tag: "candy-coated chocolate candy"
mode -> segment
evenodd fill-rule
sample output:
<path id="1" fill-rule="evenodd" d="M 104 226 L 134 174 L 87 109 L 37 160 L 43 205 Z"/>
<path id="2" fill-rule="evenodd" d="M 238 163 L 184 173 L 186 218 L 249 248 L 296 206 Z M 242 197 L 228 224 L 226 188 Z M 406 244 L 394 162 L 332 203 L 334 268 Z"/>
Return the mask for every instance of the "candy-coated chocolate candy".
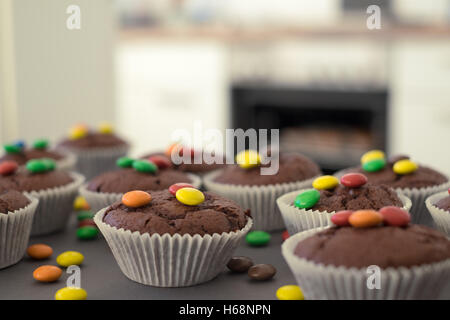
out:
<path id="1" fill-rule="evenodd" d="M 393 170 L 396 174 L 403 175 L 409 174 L 414 172 L 418 169 L 418 165 L 414 162 L 410 160 L 399 160 L 401 161 L 397 161 L 393 166 Z"/>
<path id="2" fill-rule="evenodd" d="M 84 289 L 75 287 L 67 287 L 60 289 L 56 292 L 55 296 L 55 300 L 86 300 L 87 298 L 87 293 Z"/>
<path id="3" fill-rule="evenodd" d="M 78 125 L 73 127 L 72 127 L 69 132 L 69 137 L 70 139 L 75 140 L 80 139 L 84 137 L 88 134 L 88 128 L 84 125 Z"/>
<path id="4" fill-rule="evenodd" d="M 110 123 L 106 122 L 101 122 L 98 129 L 101 134 L 112 134 L 114 131 L 113 127 Z"/>
<path id="5" fill-rule="evenodd" d="M 59 265 L 63 267 L 67 267 L 71 265 L 79 265 L 83 262 L 84 258 L 84 257 L 80 252 L 74 251 L 67 251 L 62 253 L 57 257 L 56 261 Z"/>
<path id="6" fill-rule="evenodd" d="M 165 153 L 168 157 L 171 157 L 173 151 L 174 152 L 181 150 L 181 145 L 178 143 L 174 143 L 170 145 L 169 146 L 166 150 Z"/>
<path id="7" fill-rule="evenodd" d="M 125 168 L 130 168 L 132 167 L 135 160 L 129 157 L 122 157 L 118 159 L 117 158 L 116 164 L 118 167 Z"/>
<path id="8" fill-rule="evenodd" d="M 158 168 L 155 164 L 147 160 L 135 160 L 132 165 L 133 168 L 137 171 L 147 173 L 153 173 L 157 172 Z"/>
<path id="9" fill-rule="evenodd" d="M 374 159 L 367 162 L 363 163 L 362 167 L 364 171 L 370 172 L 374 172 L 382 170 L 386 166 L 386 162 L 385 159 L 380 158 L 378 159 Z"/>
<path id="10" fill-rule="evenodd" d="M 271 238 L 270 234 L 264 231 L 250 231 L 246 236 L 246 242 L 251 246 L 262 246 L 266 245 L 270 242 Z"/>
<path id="11" fill-rule="evenodd" d="M 93 218 L 95 214 L 93 212 L 89 211 L 82 210 L 84 211 L 80 211 L 77 213 L 77 217 L 78 221 L 81 221 L 87 219 L 91 219 Z"/>
<path id="12" fill-rule="evenodd" d="M 283 241 L 287 240 L 290 236 L 287 230 L 283 231 L 282 235 L 282 239 Z"/>
<path id="13" fill-rule="evenodd" d="M 387 206 L 379 210 L 379 213 L 382 215 L 384 223 L 388 225 L 400 227 L 408 225 L 411 219 L 410 214 L 405 210 L 401 208 L 393 206 Z"/>
<path id="14" fill-rule="evenodd" d="M 44 244 L 32 244 L 34 245 L 30 245 L 27 249 L 27 254 L 32 258 L 38 260 L 46 259 L 50 257 L 53 253 L 53 249 L 49 246 Z"/>
<path id="15" fill-rule="evenodd" d="M 93 239 L 97 237 L 99 231 L 98 230 L 95 226 L 84 226 L 79 228 L 78 228 L 76 232 L 77 237 L 82 240 L 88 240 Z"/>
<path id="16" fill-rule="evenodd" d="M 276 273 L 276 268 L 269 264 L 258 264 L 253 266 L 248 269 L 248 275 L 251 279 L 263 281 L 266 280 L 273 278 Z"/>
<path id="17" fill-rule="evenodd" d="M 448 192 L 450 195 L 450 189 L 449 187 Z"/>
<path id="18" fill-rule="evenodd" d="M 39 160 L 43 163 L 44 163 L 45 167 L 46 167 L 46 171 L 51 171 L 55 169 L 56 167 L 56 163 L 53 159 L 47 158 L 43 158 Z"/>
<path id="19" fill-rule="evenodd" d="M 62 269 L 56 266 L 50 265 L 43 265 L 34 270 L 33 275 L 34 279 L 41 282 L 52 282 L 56 281 L 61 277 L 62 273 Z"/>
<path id="20" fill-rule="evenodd" d="M 349 218 L 349 222 L 352 226 L 362 228 L 376 226 L 380 224 L 383 220 L 383 219 L 382 215 L 378 212 L 374 210 L 360 210 L 353 212 L 353 213 Z"/>
<path id="21" fill-rule="evenodd" d="M 281 287 L 276 291 L 276 295 L 279 300 L 304 300 L 304 296 L 299 286 L 295 285 L 286 285 Z"/>
<path id="22" fill-rule="evenodd" d="M 320 192 L 314 189 L 310 189 L 301 193 L 295 198 L 294 202 L 294 206 L 298 208 L 304 209 L 308 209 L 311 208 L 319 201 L 320 197 Z"/>
<path id="23" fill-rule="evenodd" d="M 6 153 L 11 154 L 16 154 L 21 152 L 22 150 L 23 149 L 19 146 L 11 144 L 6 144 L 8 145 L 4 145 L 4 149 Z"/>
<path id="24" fill-rule="evenodd" d="M 22 149 L 25 147 L 25 142 L 23 140 L 19 140 L 15 142 L 14 145 Z"/>
<path id="25" fill-rule="evenodd" d="M 247 272 L 250 267 L 253 266 L 253 262 L 250 258 L 243 256 L 237 256 L 231 258 L 228 263 L 227 266 L 230 270 L 234 272 L 239 273 Z"/>
<path id="26" fill-rule="evenodd" d="M 44 162 L 40 160 L 36 159 L 32 159 L 34 160 L 29 160 L 26 164 L 26 169 L 33 173 L 39 173 L 47 171 L 48 167 L 48 165 Z"/>
<path id="27" fill-rule="evenodd" d="M 164 156 L 156 155 L 148 158 L 148 159 L 150 162 L 155 164 L 158 168 L 159 169 L 163 169 L 170 168 L 172 165 L 171 161 L 166 157 Z"/>
<path id="28" fill-rule="evenodd" d="M 33 148 L 36 149 L 46 149 L 48 146 L 48 141 L 45 139 L 38 139 L 33 142 Z"/>
<path id="29" fill-rule="evenodd" d="M 258 152 L 254 150 L 246 150 L 242 151 L 236 155 L 236 163 L 242 168 L 247 169 L 252 168 L 261 164 L 261 160 L 260 156 Z"/>
<path id="30" fill-rule="evenodd" d="M 326 190 L 335 188 L 339 183 L 339 181 L 336 177 L 329 175 L 326 175 L 319 177 L 314 180 L 312 185 L 315 189 L 320 190 Z"/>
<path id="31" fill-rule="evenodd" d="M 176 195 L 176 193 L 179 189 L 186 188 L 193 188 L 195 187 L 190 184 L 186 183 L 176 183 L 172 185 L 168 188 L 169 192 L 173 195 Z"/>
<path id="32" fill-rule="evenodd" d="M 373 150 L 366 152 L 361 158 L 361 164 L 377 159 L 385 159 L 385 154 L 383 151 L 379 150 Z"/>
<path id="33" fill-rule="evenodd" d="M 180 155 L 178 156 L 183 156 L 185 153 L 190 154 L 191 157 L 194 157 L 195 153 L 195 151 L 189 147 L 183 146 L 179 143 L 176 143 L 172 144 L 166 149 L 165 154 L 167 157 L 171 158 L 172 154 L 174 153 Z"/>
<path id="34" fill-rule="evenodd" d="M 18 168 L 18 164 L 14 161 L 11 161 L 7 160 L 0 163 L 0 175 L 7 176 L 5 175 L 9 175 L 15 173 Z"/>
<path id="35" fill-rule="evenodd" d="M 81 196 L 77 196 L 75 200 L 74 201 L 74 210 L 89 210 L 90 208 L 90 207 L 85 198 Z"/>
<path id="36" fill-rule="evenodd" d="M 96 224 L 93 219 L 85 219 L 81 221 L 80 221 L 78 225 L 79 228 L 86 226 L 92 226 L 96 227 Z"/>
<path id="37" fill-rule="evenodd" d="M 344 211 L 339 211 L 332 215 L 330 219 L 332 223 L 338 226 L 346 226 L 350 225 L 349 220 L 350 215 L 354 212 L 350 210 L 342 210 Z"/>
<path id="38" fill-rule="evenodd" d="M 136 191 L 132 191 L 125 193 L 122 197 L 122 203 L 127 206 L 130 207 L 135 208 L 139 207 L 144 206 L 150 203 L 152 199 L 151 195 L 145 191 L 135 190 Z"/>
<path id="39" fill-rule="evenodd" d="M 198 205 L 204 202 L 205 198 L 203 193 L 199 190 L 194 188 L 185 187 L 187 188 L 184 188 L 178 189 L 175 195 L 178 201 L 186 205 L 195 206 L 193 205 Z"/>
<path id="40" fill-rule="evenodd" d="M 358 173 L 350 173 L 343 175 L 340 180 L 341 184 L 347 187 L 354 188 L 360 187 L 366 184 L 368 181 L 367 177 L 365 175 Z"/>

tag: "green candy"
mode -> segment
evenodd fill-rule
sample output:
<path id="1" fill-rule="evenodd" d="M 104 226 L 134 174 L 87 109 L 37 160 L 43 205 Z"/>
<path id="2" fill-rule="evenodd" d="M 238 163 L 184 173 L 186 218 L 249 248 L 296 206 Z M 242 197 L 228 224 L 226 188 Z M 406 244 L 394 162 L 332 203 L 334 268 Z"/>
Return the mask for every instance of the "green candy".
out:
<path id="1" fill-rule="evenodd" d="M 246 236 L 246 241 L 249 245 L 254 246 L 263 246 L 269 243 L 271 236 L 270 234 L 264 231 L 250 231 Z"/>
<path id="2" fill-rule="evenodd" d="M 78 222 L 79 221 L 81 221 L 87 219 L 93 219 L 93 218 L 95 214 L 90 211 L 79 211 L 77 215 Z"/>
<path id="3" fill-rule="evenodd" d="M 375 172 L 381 170 L 386 166 L 386 162 L 385 159 L 379 158 L 381 159 L 376 159 L 363 163 L 362 167 L 364 171 L 369 172 Z"/>
<path id="4" fill-rule="evenodd" d="M 117 158 L 116 164 L 118 167 L 125 168 L 131 168 L 133 165 L 134 159 L 127 157 L 122 157 L 118 159 Z"/>
<path id="5" fill-rule="evenodd" d="M 56 162 L 52 159 L 47 158 L 43 158 L 42 160 L 41 158 L 41 162 L 43 162 L 46 167 L 46 171 L 51 171 L 55 169 L 56 167 Z"/>
<path id="6" fill-rule="evenodd" d="M 154 173 L 158 170 L 157 166 L 153 163 L 147 160 L 135 160 L 132 165 L 135 170 L 140 172 L 149 173 Z"/>
<path id="7" fill-rule="evenodd" d="M 48 170 L 48 163 L 47 165 L 44 161 L 38 160 L 29 160 L 26 164 L 26 169 L 33 173 L 39 173 L 44 172 Z"/>
<path id="8" fill-rule="evenodd" d="M 303 192 L 298 195 L 297 196 L 294 201 L 294 206 L 301 209 L 307 209 L 311 208 L 319 201 L 320 197 L 320 193 L 319 191 L 315 189 L 311 189 Z"/>
<path id="9" fill-rule="evenodd" d="M 39 140 L 35 140 L 33 144 L 33 148 L 36 149 L 46 149 L 48 145 L 48 141 L 44 139 L 37 139 Z"/>
<path id="10" fill-rule="evenodd" d="M 4 145 L 4 149 L 6 153 L 11 154 L 16 154 L 21 152 L 22 150 L 21 146 L 17 145 L 7 144 L 8 145 Z"/>
<path id="11" fill-rule="evenodd" d="M 98 234 L 98 230 L 96 227 L 92 226 L 84 226 L 77 229 L 76 234 L 78 238 L 84 240 L 88 240 L 96 238 Z"/>

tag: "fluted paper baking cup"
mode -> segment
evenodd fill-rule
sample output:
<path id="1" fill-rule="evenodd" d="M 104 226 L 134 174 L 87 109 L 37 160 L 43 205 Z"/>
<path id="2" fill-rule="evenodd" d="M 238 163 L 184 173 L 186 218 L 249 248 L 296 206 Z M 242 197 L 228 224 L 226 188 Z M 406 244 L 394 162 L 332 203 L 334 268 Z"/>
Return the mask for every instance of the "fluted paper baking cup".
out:
<path id="1" fill-rule="evenodd" d="M 428 209 L 438 229 L 443 232 L 450 236 L 450 212 L 439 208 L 435 205 L 438 201 L 450 195 L 447 190 L 442 192 L 438 193 L 428 197 L 425 202 Z"/>
<path id="2" fill-rule="evenodd" d="M 231 199 L 238 203 L 244 209 L 250 209 L 252 217 L 254 221 L 254 229 L 258 230 L 273 231 L 285 229 L 283 219 L 276 203 L 276 199 L 282 195 L 295 190 L 311 187 L 314 180 L 317 176 L 307 180 L 289 183 L 277 184 L 272 185 L 252 186 L 226 184 L 214 182 L 214 180 L 222 171 L 216 171 L 205 176 L 203 182 L 206 189 L 224 197 Z"/>
<path id="3" fill-rule="evenodd" d="M 302 189 L 283 195 L 277 199 L 277 204 L 280 210 L 287 229 L 290 235 L 303 231 L 320 227 L 325 227 L 331 225 L 331 217 L 336 211 L 331 212 L 307 209 L 301 209 L 294 206 L 294 201 L 297 195 L 309 189 Z M 409 211 L 411 208 L 411 200 L 398 191 L 397 194 L 403 204 L 403 209 Z"/>
<path id="4" fill-rule="evenodd" d="M 324 229 L 325 228 L 317 228 L 295 234 L 285 241 L 282 246 L 282 254 L 294 275 L 298 284 L 302 289 L 306 299 L 354 300 L 377 300 L 434 299 L 439 298 L 450 280 L 450 259 L 435 263 L 420 266 L 380 269 L 380 288 L 368 289 L 369 276 L 374 273 L 365 268 L 358 269 L 319 264 L 295 255 L 294 251 L 298 243 L 302 240 Z"/>
<path id="5" fill-rule="evenodd" d="M 92 211 L 96 212 L 103 208 L 107 207 L 117 201 L 120 201 L 124 193 L 112 193 L 98 192 L 92 191 L 87 189 L 88 182 L 80 187 L 79 191 L 80 195 L 84 197 L 91 208 Z M 193 174 L 187 174 L 191 180 L 190 184 L 191 184 L 196 188 L 200 188 L 202 182 L 200 177 Z M 147 189 L 143 191 L 148 191 Z"/>
<path id="6" fill-rule="evenodd" d="M 66 227 L 69 216 L 72 211 L 73 202 L 78 193 L 78 190 L 84 181 L 84 177 L 77 173 L 71 172 L 70 175 L 74 181 L 66 185 L 44 190 L 25 192 L 24 193 L 40 200 L 34 216 L 31 234 L 32 236 L 48 234 L 54 232 L 62 230 Z"/>
<path id="7" fill-rule="evenodd" d="M 122 228 L 118 229 L 103 222 L 103 217 L 107 207 L 95 214 L 94 220 L 107 242 L 122 272 L 130 279 L 142 284 L 160 287 L 181 287 L 197 285 L 212 279 L 221 273 L 241 241 L 252 225 L 252 219 L 249 218 L 245 227 L 235 232 L 200 236 L 196 235 L 192 236 L 188 234 L 182 235 L 177 234 L 173 235 L 167 234 L 162 235 L 134 232 Z"/>
<path id="8" fill-rule="evenodd" d="M 8 214 L 0 213 L 0 269 L 10 266 L 20 261 L 23 257 L 27 247 L 28 243 L 34 215 L 39 202 L 38 199 L 28 196 L 31 202 L 25 207 L 12 212 L 6 213 Z"/>

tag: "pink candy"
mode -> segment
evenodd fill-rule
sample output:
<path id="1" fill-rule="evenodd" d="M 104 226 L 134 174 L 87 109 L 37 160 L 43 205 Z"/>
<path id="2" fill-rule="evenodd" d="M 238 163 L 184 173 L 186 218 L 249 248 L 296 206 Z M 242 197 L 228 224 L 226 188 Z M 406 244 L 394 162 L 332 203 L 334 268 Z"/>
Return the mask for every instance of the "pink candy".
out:
<path id="1" fill-rule="evenodd" d="M 366 176 L 362 174 L 358 173 L 348 173 L 341 177 L 340 182 L 343 185 L 347 187 L 354 188 L 360 187 L 366 184 L 368 180 Z"/>

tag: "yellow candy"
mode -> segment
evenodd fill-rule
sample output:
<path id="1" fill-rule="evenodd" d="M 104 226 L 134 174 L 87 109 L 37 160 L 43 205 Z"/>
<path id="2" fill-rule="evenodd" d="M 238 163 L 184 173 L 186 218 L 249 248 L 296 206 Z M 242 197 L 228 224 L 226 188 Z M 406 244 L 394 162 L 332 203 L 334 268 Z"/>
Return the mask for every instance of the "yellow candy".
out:
<path id="1" fill-rule="evenodd" d="M 200 191 L 196 189 L 192 188 L 181 188 L 183 189 L 179 189 L 176 193 L 176 197 L 178 201 L 186 205 L 194 206 L 200 204 L 205 201 L 203 200 L 205 199 L 204 194 Z"/>
<path id="2" fill-rule="evenodd" d="M 60 289 L 56 292 L 55 296 L 55 300 L 86 300 L 87 296 L 87 293 L 84 289 L 75 287 L 67 287 Z"/>
<path id="3" fill-rule="evenodd" d="M 409 174 L 417 170 L 418 169 L 418 165 L 412 161 L 411 160 L 403 159 L 405 160 L 400 160 L 394 163 L 393 170 L 396 174 L 403 175 Z"/>
<path id="4" fill-rule="evenodd" d="M 88 131 L 87 127 L 83 125 L 77 125 L 70 129 L 69 134 L 70 139 L 75 140 L 82 138 L 87 135 Z"/>
<path id="5" fill-rule="evenodd" d="M 312 185 L 315 189 L 320 190 L 328 189 L 332 189 L 338 185 L 339 184 L 339 180 L 336 177 L 328 175 L 324 175 L 324 176 L 319 177 L 314 180 Z"/>
<path id="6" fill-rule="evenodd" d="M 276 295 L 279 300 L 304 300 L 304 296 L 299 286 L 295 285 L 286 285 L 281 287 L 277 290 Z"/>
<path id="7" fill-rule="evenodd" d="M 385 158 L 385 154 L 383 151 L 379 150 L 373 150 L 366 152 L 361 158 L 361 164 L 363 164 L 369 161 L 377 159 L 383 159 Z"/>
<path id="8" fill-rule="evenodd" d="M 109 134 L 113 133 L 114 130 L 112 125 L 111 124 L 106 122 L 102 122 L 99 126 L 99 132 L 103 134 Z"/>
<path id="9" fill-rule="evenodd" d="M 261 160 L 258 152 L 254 150 L 246 150 L 241 152 L 236 155 L 236 161 L 238 165 L 242 168 L 246 169 L 251 168 L 257 166 L 261 163 Z"/>
<path id="10" fill-rule="evenodd" d="M 57 257 L 56 261 L 59 265 L 63 267 L 67 267 L 71 265 L 79 265 L 83 262 L 84 258 L 84 257 L 81 253 L 74 251 L 66 251 L 61 254 Z"/>
<path id="11" fill-rule="evenodd" d="M 74 204 L 74 210 L 89 210 L 90 208 L 90 207 L 85 198 L 81 196 L 79 196 L 75 199 Z"/>

